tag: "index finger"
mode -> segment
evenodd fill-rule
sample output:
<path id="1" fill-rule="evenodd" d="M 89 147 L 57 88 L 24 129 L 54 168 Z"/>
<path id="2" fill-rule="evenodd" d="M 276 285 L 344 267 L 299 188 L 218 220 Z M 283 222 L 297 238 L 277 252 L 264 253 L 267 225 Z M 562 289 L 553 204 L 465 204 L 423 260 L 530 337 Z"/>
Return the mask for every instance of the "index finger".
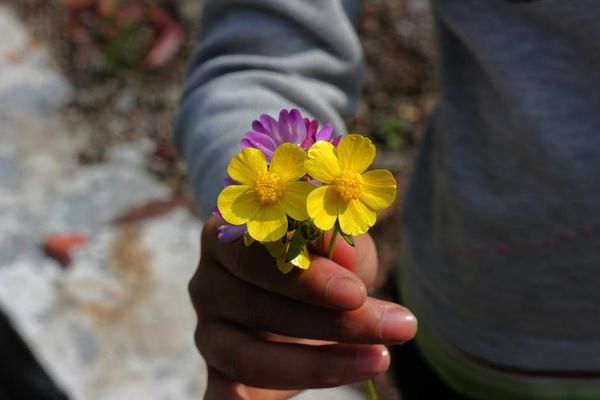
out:
<path id="1" fill-rule="evenodd" d="M 348 269 L 333 261 L 317 255 L 311 255 L 311 267 L 307 270 L 294 269 L 288 274 L 281 273 L 277 268 L 274 260 L 267 252 L 263 246 L 256 244 L 247 247 L 241 242 L 228 243 L 218 240 L 216 230 L 222 220 L 214 217 L 208 220 L 204 227 L 202 237 L 202 245 L 203 257 L 209 257 L 240 279 L 269 291 L 313 305 L 335 309 L 350 310 L 357 309 L 363 305 L 367 297 L 367 292 L 365 284 L 360 277 Z"/>

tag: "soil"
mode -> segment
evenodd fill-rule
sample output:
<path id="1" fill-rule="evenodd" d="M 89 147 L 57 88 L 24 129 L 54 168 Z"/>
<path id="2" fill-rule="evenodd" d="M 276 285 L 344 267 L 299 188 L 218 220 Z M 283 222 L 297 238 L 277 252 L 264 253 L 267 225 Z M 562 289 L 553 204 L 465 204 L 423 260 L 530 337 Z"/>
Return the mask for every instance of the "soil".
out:
<path id="1" fill-rule="evenodd" d="M 72 30 L 72 12 L 56 1 L 36 0 L 10 0 L 31 28 L 36 37 L 50 43 L 58 64 L 71 80 L 76 90 L 73 99 L 64 111 L 69 122 L 78 127 L 86 126 L 91 131 L 89 144 L 80 156 L 82 164 L 102 161 L 107 149 L 117 143 L 141 139 L 150 140 L 158 155 L 167 165 L 149 162 L 149 169 L 160 178 L 169 182 L 177 192 L 181 191 L 183 168 L 172 166 L 178 162 L 166 147 L 169 141 L 187 61 L 196 43 L 197 23 L 201 0 L 182 0 L 176 3 L 156 0 L 146 2 L 152 4 L 169 3 L 168 9 L 185 33 L 185 40 L 177 55 L 161 68 L 148 69 L 144 66 L 141 57 L 151 43 L 148 32 L 152 25 L 146 20 L 137 23 L 136 37 L 139 43 L 129 45 L 138 58 L 116 61 L 121 66 L 107 70 L 101 58 L 113 50 L 101 35 L 103 27 L 98 21 L 100 17 L 92 14 L 82 18 L 84 29 L 90 34 L 86 45 Z M 357 29 L 362 42 L 367 63 L 364 95 L 355 116 L 347 120 L 349 131 L 370 134 L 378 143 L 384 164 L 397 172 L 407 169 L 420 132 L 436 100 L 435 55 L 431 18 L 426 0 L 365 0 Z M 87 0 L 69 0 L 74 3 L 90 2 Z"/>

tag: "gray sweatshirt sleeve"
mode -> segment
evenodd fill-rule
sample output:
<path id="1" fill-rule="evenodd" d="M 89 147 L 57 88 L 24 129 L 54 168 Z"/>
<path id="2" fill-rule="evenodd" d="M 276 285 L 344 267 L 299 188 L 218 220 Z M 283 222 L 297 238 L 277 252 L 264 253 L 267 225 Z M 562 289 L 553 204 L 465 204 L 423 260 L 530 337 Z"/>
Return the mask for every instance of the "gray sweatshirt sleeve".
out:
<path id="1" fill-rule="evenodd" d="M 186 160 L 189 175 L 203 218 L 207 217 L 216 203 L 216 198 L 225 177 L 228 160 L 239 148 L 239 142 L 244 134 L 250 130 L 251 122 L 264 112 L 276 117 L 282 108 L 298 108 L 305 114 L 334 124 L 337 134 L 345 130 L 341 116 L 350 114 L 355 107 L 361 88 L 363 65 L 361 48 L 352 23 L 357 17 L 360 1 L 353 0 L 206 0 L 201 25 L 201 44 L 192 58 L 182 98 L 174 135 L 175 145 Z"/>

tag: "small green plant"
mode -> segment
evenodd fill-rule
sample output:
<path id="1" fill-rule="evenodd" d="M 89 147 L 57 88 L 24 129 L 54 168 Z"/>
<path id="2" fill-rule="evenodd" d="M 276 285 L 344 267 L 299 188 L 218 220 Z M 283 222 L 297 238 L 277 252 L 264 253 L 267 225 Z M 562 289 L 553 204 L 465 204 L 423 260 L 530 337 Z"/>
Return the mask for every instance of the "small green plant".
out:
<path id="1" fill-rule="evenodd" d="M 397 150 L 405 147 L 411 144 L 412 139 L 409 135 L 409 130 L 407 125 L 401 117 L 397 115 L 385 115 L 376 119 L 374 128 L 372 132 L 373 138 L 385 146 L 385 148 L 392 150 Z"/>
<path id="2" fill-rule="evenodd" d="M 158 0 L 62 0 L 67 11 L 69 24 L 67 30 L 72 46 L 71 62 L 75 70 L 87 71 L 91 68 L 95 71 L 111 75 L 141 67 L 152 69 L 162 67 L 175 56 L 183 44 L 185 33 L 179 17 L 177 5 L 173 3 L 169 6 Z"/>
<path id="3" fill-rule="evenodd" d="M 123 71 L 137 67 L 152 42 L 152 32 L 140 23 L 132 23 L 119 29 L 117 34 L 108 41 L 103 50 L 103 56 L 102 71 L 110 75 L 116 75 Z"/>

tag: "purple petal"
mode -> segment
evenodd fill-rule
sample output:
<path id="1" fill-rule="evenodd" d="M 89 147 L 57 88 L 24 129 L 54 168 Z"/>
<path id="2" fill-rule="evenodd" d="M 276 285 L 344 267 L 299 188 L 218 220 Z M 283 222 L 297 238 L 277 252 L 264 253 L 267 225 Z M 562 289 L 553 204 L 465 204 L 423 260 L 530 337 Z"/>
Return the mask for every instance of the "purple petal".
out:
<path id="1" fill-rule="evenodd" d="M 307 136 L 310 135 L 311 137 L 315 135 L 316 135 L 318 128 L 319 124 L 319 120 L 312 120 L 312 121 L 307 118 L 304 119 L 307 132 Z"/>
<path id="2" fill-rule="evenodd" d="M 274 151 L 271 150 L 266 148 L 259 148 L 265 157 L 265 158 L 269 163 L 273 155 Z M 258 148 L 244 139 L 240 142 L 240 145 L 242 149 L 247 148 Z"/>
<path id="3" fill-rule="evenodd" d="M 325 123 L 315 137 L 317 141 L 321 140 L 326 141 L 331 141 L 332 136 L 333 132 L 333 125 L 329 123 Z"/>
<path id="4" fill-rule="evenodd" d="M 281 136 L 278 127 L 278 122 L 270 116 L 266 114 L 262 114 L 259 119 L 262 124 L 267 131 L 266 134 L 272 138 L 276 144 L 282 143 Z"/>
<path id="5" fill-rule="evenodd" d="M 290 120 L 291 120 L 289 112 L 284 109 L 280 111 L 279 117 L 278 124 L 280 135 L 282 141 L 278 144 L 289 142 L 291 142 Z"/>
<path id="6" fill-rule="evenodd" d="M 237 181 L 228 176 L 228 177 L 225 178 L 223 182 L 223 187 L 226 187 L 231 185 L 240 184 Z"/>
<path id="7" fill-rule="evenodd" d="M 242 236 L 246 231 L 246 225 L 233 225 L 225 223 L 217 228 L 217 235 L 218 239 L 222 241 L 231 242 Z M 222 218 L 222 215 L 216 206 L 212 211 L 212 215 Z"/>
<path id="8" fill-rule="evenodd" d="M 307 178 L 306 181 L 310 182 L 312 184 L 317 187 L 323 186 L 322 185 L 322 183 L 320 181 L 312 179 L 313 178 Z"/>
<path id="9" fill-rule="evenodd" d="M 231 242 L 243 236 L 246 231 L 246 225 L 235 225 L 225 224 L 217 227 L 217 236 L 219 240 L 227 242 Z"/>
<path id="10" fill-rule="evenodd" d="M 306 125 L 303 117 L 301 113 L 297 109 L 293 109 L 290 113 L 290 133 L 291 133 L 289 141 L 298 145 L 302 144 L 305 139 L 307 135 Z"/>
<path id="11" fill-rule="evenodd" d="M 315 138 L 319 123 L 317 120 L 312 120 L 312 121 L 306 118 L 304 120 L 306 129 L 306 133 L 305 138 L 301 146 L 306 149 L 310 148 L 315 141 Z"/>
<path id="12" fill-rule="evenodd" d="M 264 134 L 255 131 L 251 131 L 246 133 L 240 144 L 241 149 L 248 148 L 255 148 L 261 150 L 267 159 L 270 160 L 276 147 L 277 147 L 275 143 L 272 138 Z"/>
<path id="13" fill-rule="evenodd" d="M 261 149 L 269 161 L 276 147 L 284 143 L 293 143 L 308 149 L 315 141 L 320 140 L 331 141 L 334 127 L 330 124 L 324 124 L 319 131 L 319 120 L 311 120 L 303 117 L 301 113 L 298 109 L 293 109 L 289 110 L 283 109 L 280 112 L 277 120 L 267 114 L 262 114 L 258 120 L 253 121 L 252 127 L 253 131 L 247 133 L 240 144 L 244 148 L 251 147 Z"/>
<path id="14" fill-rule="evenodd" d="M 268 135 L 269 133 L 261 121 L 257 120 L 254 120 L 252 124 L 252 128 L 254 131 Z"/>
<path id="15" fill-rule="evenodd" d="M 342 138 L 344 136 L 338 136 L 334 138 L 331 141 L 332 144 L 337 147 L 337 146 Z"/>
<path id="16" fill-rule="evenodd" d="M 243 147 L 241 148 L 251 147 L 259 149 L 265 149 L 269 150 L 274 151 L 277 146 L 273 139 L 267 135 L 255 131 L 251 131 L 246 133 L 242 141 L 245 144 L 240 143 Z"/>

